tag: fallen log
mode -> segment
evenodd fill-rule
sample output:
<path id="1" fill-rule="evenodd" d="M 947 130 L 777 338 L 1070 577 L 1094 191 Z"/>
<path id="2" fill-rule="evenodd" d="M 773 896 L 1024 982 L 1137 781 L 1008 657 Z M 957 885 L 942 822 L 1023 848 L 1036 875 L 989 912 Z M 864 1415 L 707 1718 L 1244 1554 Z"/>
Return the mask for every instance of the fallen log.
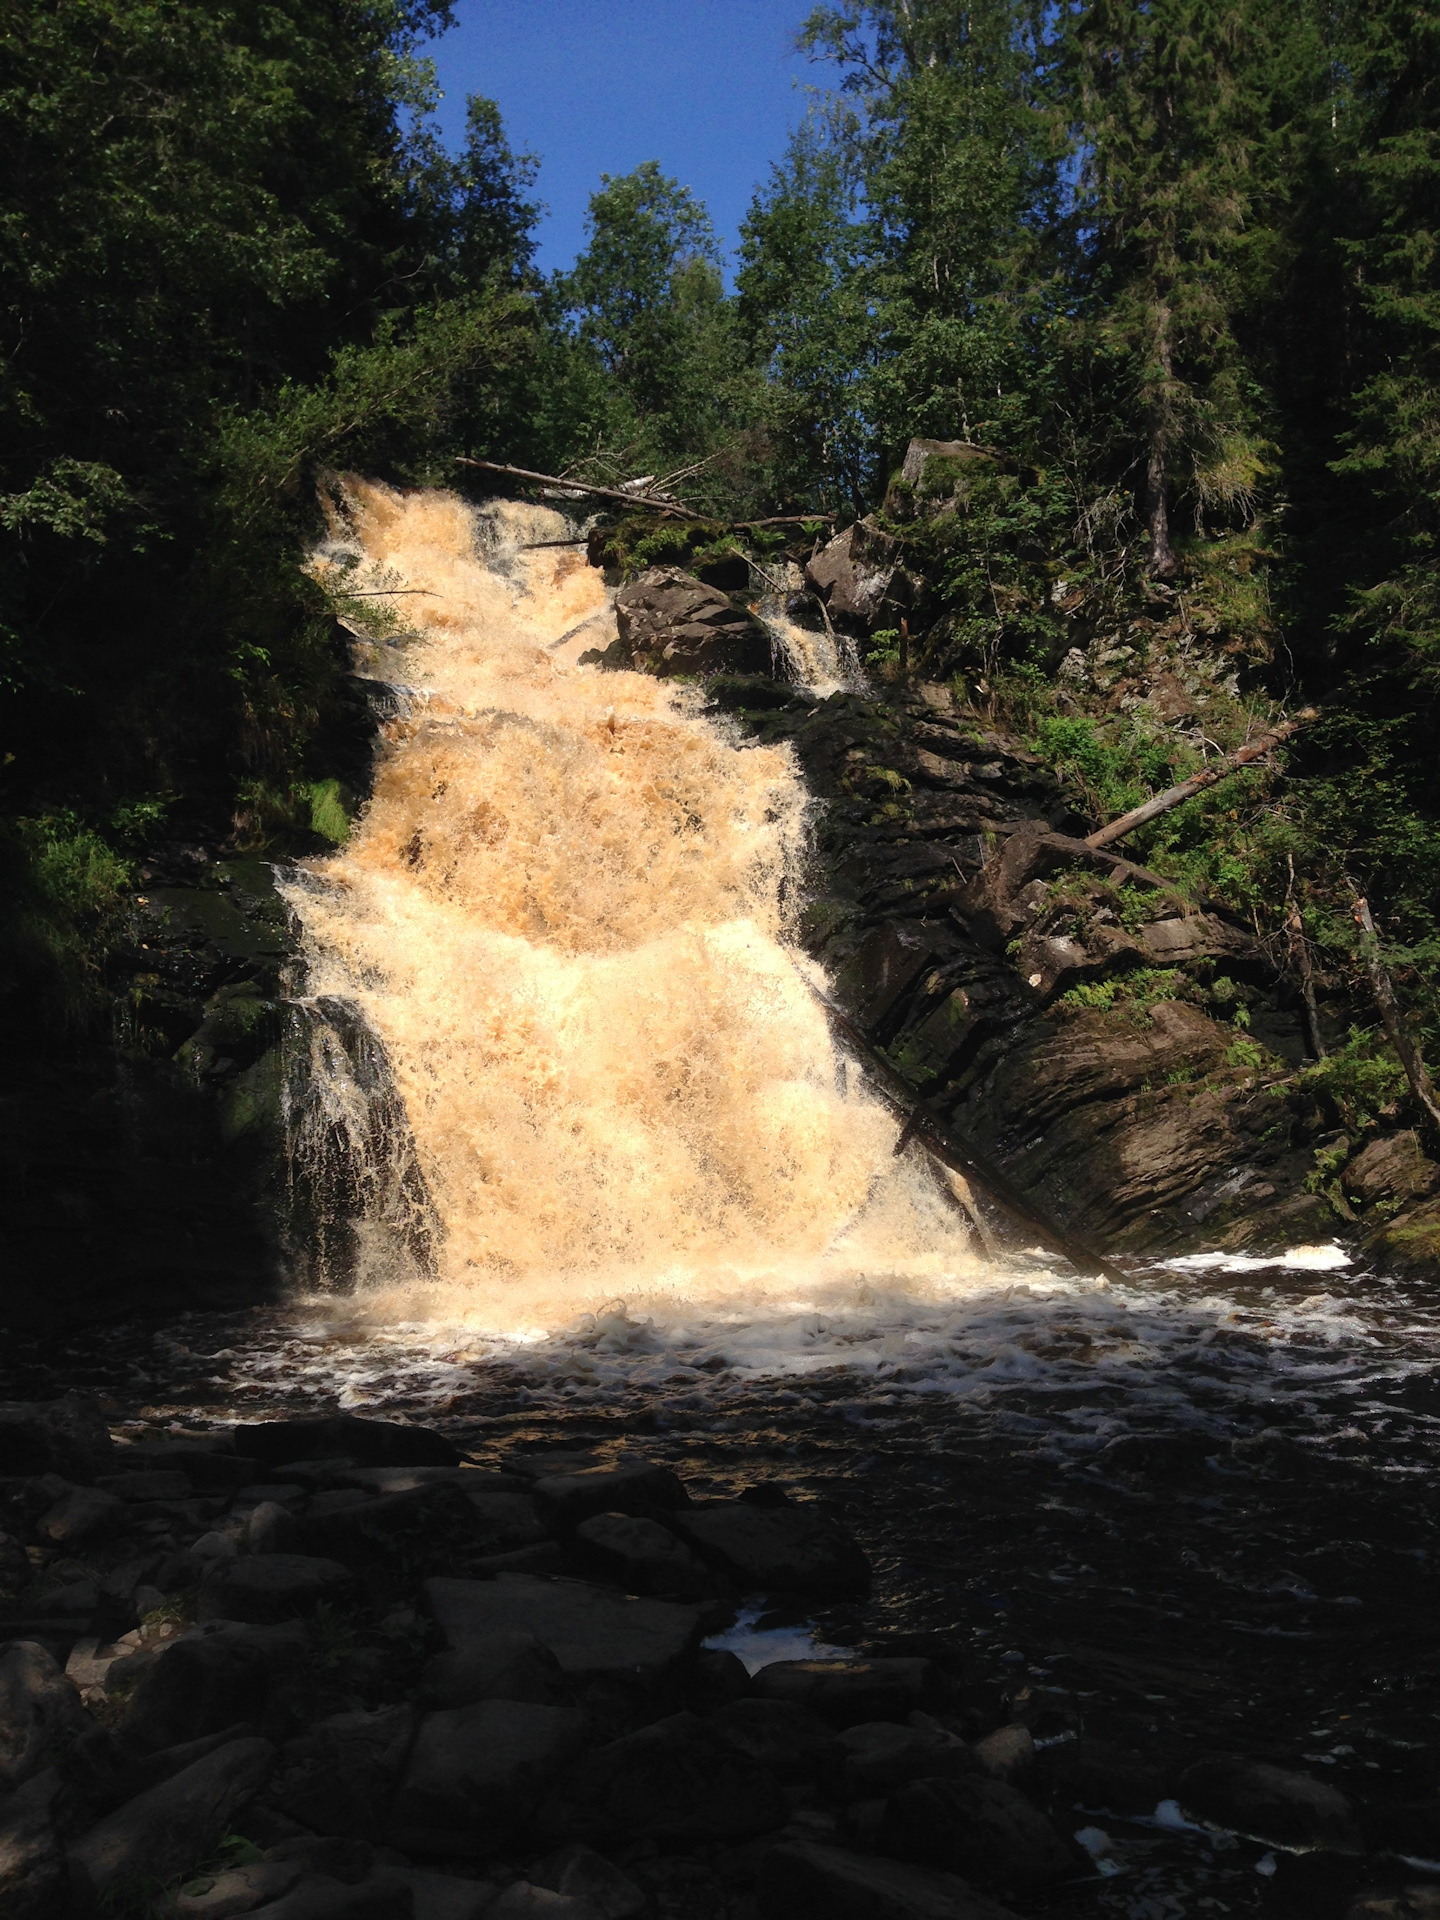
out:
<path id="1" fill-rule="evenodd" d="M 807 986 L 834 1026 L 869 1068 L 882 1097 L 903 1119 L 903 1130 L 894 1150 L 898 1155 L 913 1138 L 944 1166 L 982 1189 L 1005 1214 L 1084 1274 L 1097 1274 L 1123 1285 L 1128 1277 L 1080 1236 L 1061 1227 L 1024 1195 L 980 1150 L 954 1130 L 935 1122 L 915 1099 L 914 1091 L 895 1068 L 874 1048 L 847 1015 L 807 980 Z"/>
<path id="2" fill-rule="evenodd" d="M 1242 767 L 1266 755 L 1318 716 L 1318 709 L 1308 708 L 1210 767 L 1126 813 L 1086 837 L 1086 844 L 1093 848 L 1104 847 L 1220 782 Z"/>
<path id="3" fill-rule="evenodd" d="M 724 521 L 717 516 L 702 513 L 670 498 L 609 487 L 565 477 L 549 475 L 505 464 L 467 456 L 454 456 L 455 463 L 536 484 L 633 506 L 649 507 L 694 522 L 718 522 L 744 531 L 776 526 L 834 522 L 835 514 L 822 512 L 788 516 L 778 516 L 748 521 Z M 535 542 L 533 546 L 583 544 L 568 540 L 561 542 Z"/>
<path id="4" fill-rule="evenodd" d="M 1353 917 L 1360 933 L 1360 949 L 1385 1031 L 1400 1060 L 1412 1092 L 1436 1129 L 1440 1132 L 1440 1103 L 1416 1040 L 1399 1005 L 1380 951 L 1378 933 L 1366 899 L 1356 892 L 1354 900 Z"/>

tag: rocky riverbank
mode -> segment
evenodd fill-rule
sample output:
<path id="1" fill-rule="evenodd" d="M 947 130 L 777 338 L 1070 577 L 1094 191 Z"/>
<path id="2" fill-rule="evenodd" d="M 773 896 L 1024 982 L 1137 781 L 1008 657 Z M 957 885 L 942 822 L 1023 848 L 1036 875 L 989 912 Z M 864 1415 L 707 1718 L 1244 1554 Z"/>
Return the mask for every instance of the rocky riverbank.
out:
<path id="1" fill-rule="evenodd" d="M 718 1497 L 621 1441 L 587 1445 L 531 1422 L 468 1450 L 434 1428 L 331 1414 L 114 1443 L 93 1402 L 72 1398 L 0 1408 L 5 1537 L 0 1704 L 0 1905 L 15 1920 L 82 1914 L 467 1917 L 545 1914 L 563 1920 L 871 1915 L 903 1920 L 1000 1920 L 1004 1914 L 1141 1911 L 1109 1903 L 1118 1819 L 1189 1838 L 1205 1861 L 1242 1849 L 1253 1894 L 1296 1915 L 1425 1914 L 1433 1890 L 1402 1863 L 1427 1849 L 1435 1814 L 1386 1778 L 1358 1798 L 1301 1761 L 1256 1756 L 1255 1726 L 1228 1751 L 1214 1741 L 1217 1699 L 1164 1647 L 1110 1656 L 1109 1691 L 1135 1689 L 1139 1718 L 1100 1705 L 1108 1683 L 1078 1693 L 985 1661 L 969 1633 L 870 1630 L 853 1651 L 767 1660 L 763 1629 L 817 1612 L 862 1619 L 872 1563 L 830 1501 L 800 1497 L 779 1477 L 752 1477 Z M 1154 1473 L 1178 1493 L 1199 1460 L 1168 1455 L 1100 1462 L 1141 1501 Z M 1190 1738 L 1172 1709 L 1139 1704 L 1199 1688 Z M 759 1637 L 725 1635 L 743 1597 Z M 1254 1467 L 1285 1479 L 1287 1460 L 1261 1452 Z M 1217 1910 L 1251 1910 L 1228 1881 Z"/>

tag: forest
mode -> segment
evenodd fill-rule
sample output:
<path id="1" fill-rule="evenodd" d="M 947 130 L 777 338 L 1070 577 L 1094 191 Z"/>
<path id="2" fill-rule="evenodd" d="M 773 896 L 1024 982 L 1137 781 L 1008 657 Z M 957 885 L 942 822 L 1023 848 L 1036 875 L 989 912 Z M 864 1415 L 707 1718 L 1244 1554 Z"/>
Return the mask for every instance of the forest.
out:
<path id="1" fill-rule="evenodd" d="M 337 471 L 485 493 L 476 458 L 607 484 L 656 475 L 704 521 L 626 510 L 611 545 L 632 566 L 734 543 L 736 522 L 790 517 L 744 536 L 759 559 L 865 515 L 899 537 L 925 593 L 907 630 L 871 636 L 867 664 L 877 683 L 938 682 L 1030 742 L 1095 824 L 1176 783 L 1286 710 L 1319 710 L 1285 750 L 1147 828 L 1135 841 L 1152 869 L 1241 913 L 1277 951 L 1299 939 L 1322 978 L 1354 986 L 1355 1019 L 1321 1064 L 1343 1116 L 1369 1116 L 1403 1091 L 1401 1067 L 1366 993 L 1355 900 L 1367 898 L 1405 1015 L 1440 1058 L 1440 713 L 1440 10 L 1428 0 L 1154 0 L 1033 8 L 1019 0 L 899 0 L 816 8 L 800 42 L 839 69 L 753 197 L 730 278 L 703 203 L 653 162 L 595 186 L 585 248 L 568 273 L 535 268 L 536 158 L 513 150 L 494 102 L 472 98 L 462 152 L 441 145 L 427 41 L 453 22 L 445 0 L 13 0 L 0 11 L 3 265 L 0 466 L 0 854 L 10 906 L 0 944 L 0 989 L 21 1047 L 66 1050 L 110 1019 L 105 974 L 149 847 L 177 836 L 254 853 L 316 848 L 343 839 L 356 798 L 345 782 L 355 711 L 335 605 L 299 565 L 321 529 L 320 490 Z M 1199 723 L 1115 704 L 1075 666 L 1102 636 L 1205 655 L 1224 693 Z M 945 511 L 916 515 L 897 470 L 914 435 L 974 448 Z"/>

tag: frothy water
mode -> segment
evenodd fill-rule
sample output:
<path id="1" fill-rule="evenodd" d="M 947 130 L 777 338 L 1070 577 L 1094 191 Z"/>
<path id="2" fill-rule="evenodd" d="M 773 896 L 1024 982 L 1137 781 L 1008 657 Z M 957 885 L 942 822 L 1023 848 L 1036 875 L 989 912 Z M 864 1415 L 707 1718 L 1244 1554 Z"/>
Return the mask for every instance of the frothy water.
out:
<path id="1" fill-rule="evenodd" d="M 685 1304 L 751 1312 L 790 1298 L 850 1297 L 857 1286 L 909 1284 L 947 1296 L 988 1278 L 948 1179 L 917 1150 L 895 1157 L 896 1124 L 883 1102 L 843 1086 L 825 1018 L 810 990 L 820 977 L 788 938 L 803 876 L 809 802 L 787 749 L 752 745 L 704 712 L 700 690 L 578 664 L 609 612 L 605 584 L 575 550 L 531 544 L 563 537 L 567 523 L 553 510 L 504 503 L 478 511 L 442 492 L 406 493 L 349 482 L 319 573 L 343 561 L 385 584 L 418 630 L 374 648 L 365 672 L 395 690 L 373 797 L 344 852 L 311 865 L 286 891 L 301 925 L 309 998 L 354 1007 L 382 1044 L 436 1222 L 432 1275 L 419 1272 L 396 1242 L 388 1273 L 364 1275 L 375 1320 L 441 1315 L 507 1335 L 534 1336 L 622 1294 L 644 1313 Z"/>

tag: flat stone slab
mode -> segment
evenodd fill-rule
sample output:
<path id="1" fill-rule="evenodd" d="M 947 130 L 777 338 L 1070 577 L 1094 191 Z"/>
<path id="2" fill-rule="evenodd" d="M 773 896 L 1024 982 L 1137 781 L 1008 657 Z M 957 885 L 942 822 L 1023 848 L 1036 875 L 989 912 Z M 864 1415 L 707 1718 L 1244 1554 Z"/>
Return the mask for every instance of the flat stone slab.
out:
<path id="1" fill-rule="evenodd" d="M 703 1608 L 624 1594 L 579 1580 L 549 1580 L 522 1574 L 503 1574 L 491 1582 L 435 1577 L 423 1583 L 428 1605 L 451 1650 L 460 1653 L 498 1633 L 531 1633 L 554 1653 L 565 1676 L 575 1682 L 611 1679 L 657 1688 L 694 1652 L 702 1633 Z"/>
<path id="2" fill-rule="evenodd" d="M 737 1503 L 673 1513 L 666 1523 L 704 1559 L 749 1591 L 802 1593 L 821 1599 L 861 1596 L 870 1588 L 871 1568 L 863 1549 L 842 1527 L 819 1513 L 800 1507 L 773 1507 Z"/>

